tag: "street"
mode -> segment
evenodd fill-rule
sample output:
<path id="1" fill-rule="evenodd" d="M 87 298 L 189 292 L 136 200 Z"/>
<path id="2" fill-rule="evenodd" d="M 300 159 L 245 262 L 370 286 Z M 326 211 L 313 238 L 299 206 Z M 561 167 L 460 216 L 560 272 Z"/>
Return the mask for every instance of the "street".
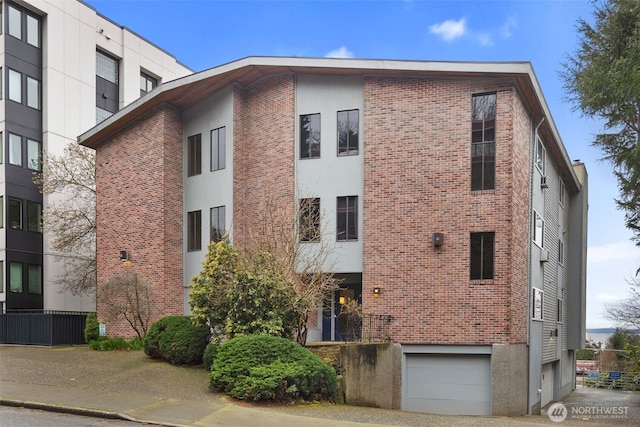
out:
<path id="1" fill-rule="evenodd" d="M 3 427 L 91 427 L 130 427 L 139 426 L 138 423 L 116 420 L 112 420 L 74 415 L 38 410 L 34 410 L 18 407 L 0 406 L 0 424 Z"/>

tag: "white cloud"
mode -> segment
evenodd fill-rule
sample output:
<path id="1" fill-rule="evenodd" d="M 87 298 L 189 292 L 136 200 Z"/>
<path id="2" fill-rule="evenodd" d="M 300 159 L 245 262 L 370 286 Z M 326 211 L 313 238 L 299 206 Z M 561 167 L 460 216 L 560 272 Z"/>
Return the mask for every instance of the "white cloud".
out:
<path id="1" fill-rule="evenodd" d="M 481 46 L 486 47 L 490 47 L 494 45 L 493 39 L 492 39 L 491 35 L 484 33 L 478 33 L 475 37 L 481 45 Z"/>
<path id="2" fill-rule="evenodd" d="M 638 259 L 640 252 L 637 246 L 628 241 L 624 241 L 609 243 L 599 246 L 593 246 L 588 248 L 588 261 L 591 263 L 596 263 L 620 260 L 627 260 Z"/>
<path id="3" fill-rule="evenodd" d="M 624 298 L 620 297 L 622 296 L 612 294 L 610 293 L 601 293 L 596 295 L 596 297 L 598 301 L 611 302 L 615 302 L 619 301 Z"/>
<path id="4" fill-rule="evenodd" d="M 453 20 L 447 20 L 439 24 L 430 25 L 429 29 L 431 33 L 441 36 L 445 41 L 450 41 L 456 38 L 462 37 L 466 32 L 466 22 L 465 18 L 461 18 L 461 19 L 457 21 Z"/>
<path id="5" fill-rule="evenodd" d="M 516 17 L 512 16 L 507 18 L 507 20 L 500 29 L 500 33 L 505 39 L 510 38 L 512 34 L 511 30 L 517 27 L 517 22 Z"/>
<path id="6" fill-rule="evenodd" d="M 343 46 L 338 49 L 331 51 L 325 55 L 325 57 L 330 58 L 353 58 L 354 56 L 353 52 L 349 51 L 346 47 L 347 46 Z"/>

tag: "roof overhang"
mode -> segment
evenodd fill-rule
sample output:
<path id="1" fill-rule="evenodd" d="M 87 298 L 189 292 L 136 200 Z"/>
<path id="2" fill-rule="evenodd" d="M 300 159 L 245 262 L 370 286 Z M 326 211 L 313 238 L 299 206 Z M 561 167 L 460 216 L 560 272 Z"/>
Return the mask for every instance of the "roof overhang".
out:
<path id="1" fill-rule="evenodd" d="M 103 140 L 161 104 L 169 104 L 181 111 L 191 108 L 230 84 L 235 84 L 246 87 L 267 76 L 287 73 L 350 76 L 380 76 L 455 79 L 511 79 L 523 99 L 536 125 L 542 123 L 538 130 L 545 141 L 554 140 L 552 144 L 547 144 L 547 151 L 568 166 L 563 168 L 563 179 L 569 188 L 579 188 L 579 184 L 544 97 L 530 62 L 457 62 L 378 60 L 358 59 L 279 57 L 248 57 L 165 83 L 132 103 L 78 137 L 79 144 L 95 149 Z"/>

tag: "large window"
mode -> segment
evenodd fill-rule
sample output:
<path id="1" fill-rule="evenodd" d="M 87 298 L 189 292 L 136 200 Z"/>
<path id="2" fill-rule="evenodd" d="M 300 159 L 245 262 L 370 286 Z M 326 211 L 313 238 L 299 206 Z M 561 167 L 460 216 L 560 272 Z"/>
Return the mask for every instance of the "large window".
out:
<path id="1" fill-rule="evenodd" d="M 201 211 L 193 211 L 188 213 L 188 234 L 187 238 L 188 242 L 188 251 L 196 251 L 201 250 Z"/>
<path id="2" fill-rule="evenodd" d="M 221 127 L 211 131 L 211 171 L 219 170 L 225 168 L 226 148 L 226 134 L 225 127 Z"/>
<path id="3" fill-rule="evenodd" d="M 22 263 L 16 262 L 9 262 L 9 291 L 13 293 L 23 293 L 23 268 Z"/>
<path id="4" fill-rule="evenodd" d="M 541 248 L 545 247 L 544 246 L 544 234 L 545 222 L 542 216 L 536 211 L 534 211 L 533 232 L 533 240 L 535 244 Z"/>
<path id="5" fill-rule="evenodd" d="M 489 280 L 494 278 L 494 247 L 495 233 L 491 232 L 483 232 L 479 233 L 471 233 L 470 242 L 470 280 Z"/>
<path id="6" fill-rule="evenodd" d="M 8 68 L 8 98 L 13 101 L 18 103 L 22 103 L 22 74 L 19 72 Z"/>
<path id="7" fill-rule="evenodd" d="M 357 155 L 359 151 L 359 110 L 340 111 L 337 114 L 338 138 L 338 155 L 340 156 Z"/>
<path id="8" fill-rule="evenodd" d="M 31 232 L 35 232 L 42 233 L 42 205 L 39 203 L 27 201 L 27 230 Z"/>
<path id="9" fill-rule="evenodd" d="M 202 158 L 201 138 L 201 134 L 199 134 L 188 137 L 187 145 L 188 171 L 188 176 L 193 176 L 198 175 L 202 173 Z"/>
<path id="10" fill-rule="evenodd" d="M 9 197 L 8 202 L 9 202 L 8 211 L 8 223 L 10 228 L 18 230 L 22 230 L 23 226 L 22 218 L 23 216 L 23 205 L 22 200 L 17 198 Z"/>
<path id="11" fill-rule="evenodd" d="M 300 115 L 300 159 L 315 158 L 320 158 L 320 146 L 321 138 L 320 125 L 320 113 L 315 114 Z"/>
<path id="12" fill-rule="evenodd" d="M 9 164 L 18 166 L 22 166 L 22 140 L 21 136 L 9 133 L 9 160 L 8 158 Z"/>
<path id="13" fill-rule="evenodd" d="M 141 72 L 140 75 L 140 96 L 142 96 L 157 87 L 157 79 L 154 78 L 143 72 Z"/>
<path id="14" fill-rule="evenodd" d="M 300 200 L 299 205 L 299 240 L 308 242 L 313 241 L 320 241 L 320 198 L 305 198 Z"/>
<path id="15" fill-rule="evenodd" d="M 119 60 L 100 51 L 96 51 L 96 122 L 99 123 L 119 110 Z"/>
<path id="16" fill-rule="evenodd" d="M 211 208 L 210 217 L 210 241 L 219 242 L 226 233 L 225 216 L 225 206 L 220 206 L 218 207 Z"/>
<path id="17" fill-rule="evenodd" d="M 8 34 L 37 48 L 40 48 L 40 19 L 10 5 L 8 7 Z"/>
<path id="18" fill-rule="evenodd" d="M 41 171 L 41 143 L 35 140 L 27 139 L 27 168 L 37 171 Z"/>
<path id="19" fill-rule="evenodd" d="M 489 94 L 474 95 L 472 99 L 472 126 L 471 163 L 471 191 L 487 190 L 491 190 L 495 188 L 495 163 L 496 143 L 495 139 L 496 115 L 496 93 Z"/>
<path id="20" fill-rule="evenodd" d="M 42 266 L 38 265 L 28 265 L 27 272 L 28 293 L 33 294 L 42 294 Z"/>
<path id="21" fill-rule="evenodd" d="M 339 241 L 358 240 L 358 197 L 356 196 L 337 197 L 337 240 Z"/>

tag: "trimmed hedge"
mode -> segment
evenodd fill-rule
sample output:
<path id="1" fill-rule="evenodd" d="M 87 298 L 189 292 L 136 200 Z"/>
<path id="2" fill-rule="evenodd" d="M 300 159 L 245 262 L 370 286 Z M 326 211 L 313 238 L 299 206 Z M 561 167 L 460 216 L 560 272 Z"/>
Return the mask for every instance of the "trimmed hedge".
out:
<path id="1" fill-rule="evenodd" d="M 210 373 L 210 388 L 224 391 L 234 398 L 241 399 L 286 401 L 305 400 L 335 400 L 337 392 L 337 377 L 334 369 L 321 360 L 309 350 L 288 339 L 264 335 L 248 335 L 234 338 L 220 345 Z"/>
<path id="2" fill-rule="evenodd" d="M 216 342 L 211 342 L 206 346 L 203 356 L 203 364 L 205 369 L 211 370 L 213 362 L 215 359 L 220 344 Z"/>
<path id="3" fill-rule="evenodd" d="M 193 365 L 202 363 L 203 353 L 209 341 L 210 336 L 209 329 L 205 327 L 198 327 L 193 325 L 189 316 L 170 316 L 159 320 L 151 326 L 144 341 L 144 350 L 145 354 L 153 358 L 158 358 L 176 365 Z"/>
<path id="4" fill-rule="evenodd" d="M 95 312 L 89 312 L 86 317 L 84 333 L 85 342 L 89 343 L 99 338 L 99 325 L 96 314 Z"/>

